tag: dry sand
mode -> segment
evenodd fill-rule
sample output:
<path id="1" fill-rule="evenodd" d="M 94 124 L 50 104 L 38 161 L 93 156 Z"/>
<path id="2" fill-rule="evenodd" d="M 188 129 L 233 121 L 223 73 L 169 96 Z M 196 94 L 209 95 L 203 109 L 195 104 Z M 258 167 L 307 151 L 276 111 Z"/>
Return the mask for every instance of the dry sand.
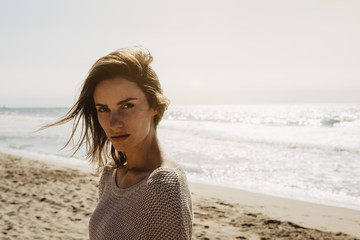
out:
<path id="1" fill-rule="evenodd" d="M 91 214 L 97 203 L 97 189 L 98 177 L 90 173 L 88 169 L 78 170 L 57 164 L 27 159 L 21 157 L 0 153 L 0 172 L 1 176 L 0 189 L 0 226 L 1 230 L 0 239 L 88 239 L 88 222 Z M 193 239 L 336 239 L 360 239 L 360 212 L 350 209 L 331 207 L 258 194 L 227 188 L 210 186 L 202 184 L 191 183 L 194 203 L 194 218 Z"/>

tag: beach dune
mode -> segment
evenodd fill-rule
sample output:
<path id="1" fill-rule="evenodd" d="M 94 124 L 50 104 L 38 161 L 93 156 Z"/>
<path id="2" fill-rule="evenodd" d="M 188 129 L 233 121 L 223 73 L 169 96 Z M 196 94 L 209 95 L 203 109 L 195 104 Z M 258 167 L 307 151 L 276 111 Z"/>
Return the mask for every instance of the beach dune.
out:
<path id="1" fill-rule="evenodd" d="M 78 169 L 52 162 L 47 162 L 28 159 L 23 157 L 0 153 L 0 172 L 1 176 L 0 189 L 0 222 L 1 232 L 0 239 L 88 239 L 88 223 L 92 212 L 96 206 L 98 194 L 97 190 L 98 182 L 98 176 L 92 173 L 87 169 Z M 194 183 L 190 183 L 194 204 L 194 216 L 193 239 L 336 239 L 360 239 L 360 212 L 355 210 L 327 206 L 252 193 L 234 189 Z"/>

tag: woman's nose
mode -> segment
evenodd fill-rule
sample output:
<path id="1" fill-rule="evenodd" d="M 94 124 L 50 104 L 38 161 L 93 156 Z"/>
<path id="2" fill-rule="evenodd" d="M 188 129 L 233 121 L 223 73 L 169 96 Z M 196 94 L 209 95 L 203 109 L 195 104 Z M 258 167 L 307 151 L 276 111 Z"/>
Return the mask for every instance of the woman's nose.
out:
<path id="1" fill-rule="evenodd" d="M 110 128 L 114 128 L 112 129 L 118 128 L 123 126 L 123 117 L 121 113 L 116 112 L 112 112 L 111 114 L 110 121 Z"/>

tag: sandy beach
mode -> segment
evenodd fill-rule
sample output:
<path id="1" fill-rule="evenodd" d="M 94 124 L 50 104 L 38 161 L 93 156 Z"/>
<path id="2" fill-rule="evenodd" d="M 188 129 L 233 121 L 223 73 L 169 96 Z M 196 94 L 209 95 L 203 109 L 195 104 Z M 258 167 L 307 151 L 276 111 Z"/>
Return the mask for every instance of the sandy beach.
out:
<path id="1" fill-rule="evenodd" d="M 0 170 L 1 174 L 0 191 L 0 213 L 1 239 L 88 239 L 88 223 L 92 212 L 96 206 L 98 193 L 97 192 L 98 176 L 92 173 L 87 169 L 79 169 L 54 163 L 34 160 L 8 154 L 0 153 Z M 360 239 L 360 212 L 355 210 L 310 203 L 253 193 L 229 188 L 213 186 L 195 183 L 190 183 L 194 204 L 194 218 L 193 239 L 257 239 L 261 240 L 270 239 Z"/>

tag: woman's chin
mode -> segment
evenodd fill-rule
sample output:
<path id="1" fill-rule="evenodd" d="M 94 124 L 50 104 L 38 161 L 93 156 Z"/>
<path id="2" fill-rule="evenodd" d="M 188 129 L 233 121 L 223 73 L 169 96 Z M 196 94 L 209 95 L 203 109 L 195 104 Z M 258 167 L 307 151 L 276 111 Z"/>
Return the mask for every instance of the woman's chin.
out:
<path id="1" fill-rule="evenodd" d="M 125 152 L 130 150 L 128 149 L 132 148 L 127 145 L 129 144 L 124 145 L 126 144 L 121 144 L 114 142 L 112 142 L 112 144 L 116 151 L 121 152 Z"/>
<path id="2" fill-rule="evenodd" d="M 113 144 L 114 147 L 116 151 L 121 152 L 125 152 L 125 148 L 123 147 L 118 147 Z"/>

